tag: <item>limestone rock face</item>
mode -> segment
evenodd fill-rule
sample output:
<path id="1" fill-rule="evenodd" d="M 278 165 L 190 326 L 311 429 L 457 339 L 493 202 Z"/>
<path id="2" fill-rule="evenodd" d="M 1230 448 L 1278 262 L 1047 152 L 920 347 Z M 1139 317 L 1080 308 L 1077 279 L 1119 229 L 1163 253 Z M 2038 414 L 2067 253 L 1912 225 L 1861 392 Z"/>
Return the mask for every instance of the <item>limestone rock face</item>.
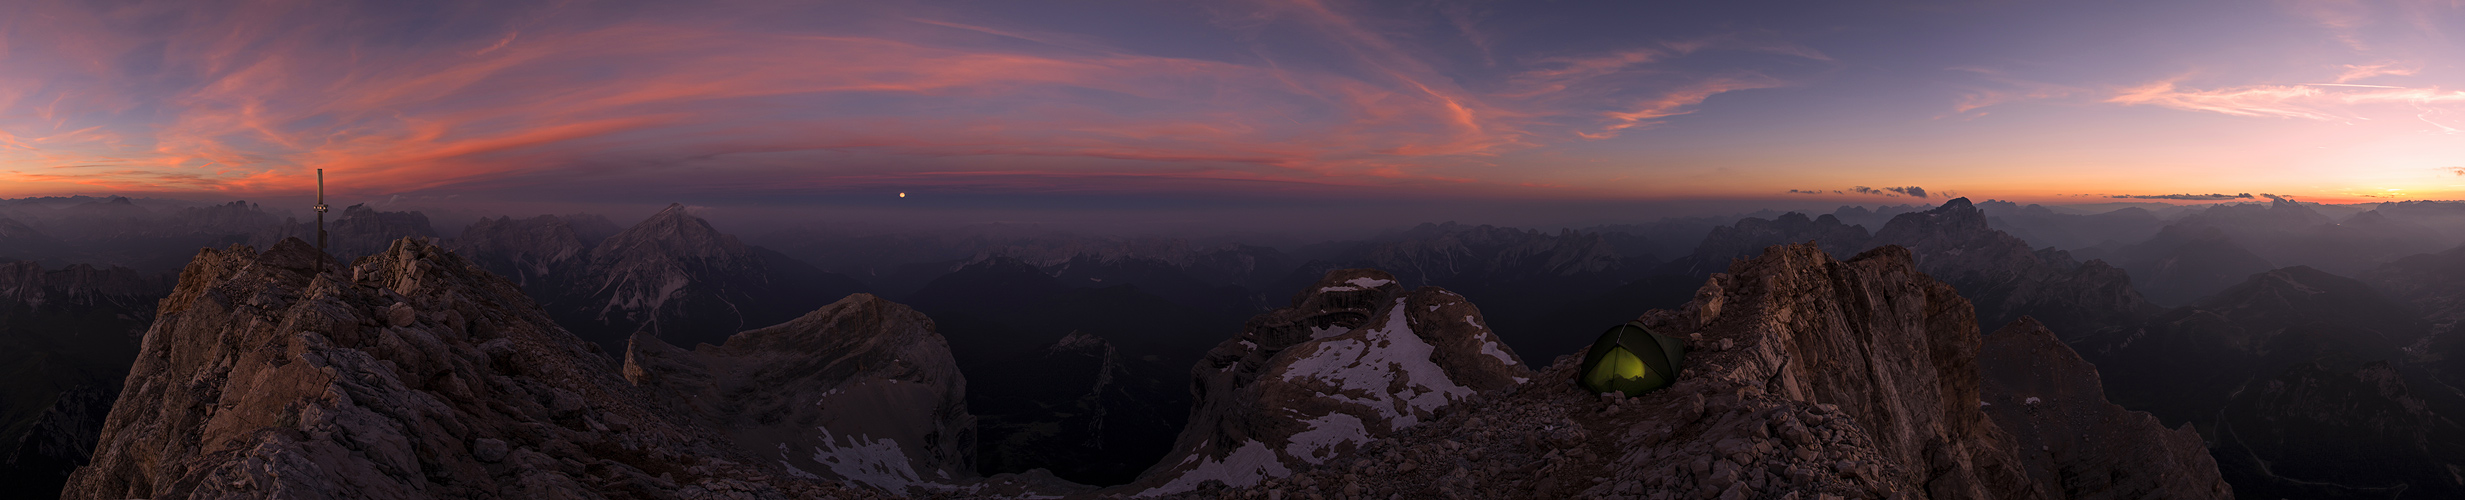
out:
<path id="1" fill-rule="evenodd" d="M 867 493 L 792 477 L 730 451 L 722 439 L 677 423 L 618 376 L 615 365 L 551 322 L 516 287 L 421 239 L 403 239 L 352 266 L 315 273 L 324 258 L 308 243 L 288 238 L 261 253 L 245 245 L 200 252 L 160 307 L 89 464 L 72 475 L 64 499 L 176 498 L 629 498 L 860 497 Z"/>
<path id="2" fill-rule="evenodd" d="M 1986 336 L 1979 362 L 1984 379 L 1982 410 L 2012 437 L 2013 448 L 2035 482 L 2047 487 L 2046 494 L 2059 498 L 2226 498 L 2232 496 L 2200 434 L 2188 424 L 2168 431 L 2156 417 L 2146 412 L 2130 411 L 2106 400 L 2097 370 L 2035 320 L 2025 318 Z"/>
<path id="3" fill-rule="evenodd" d="M 892 492 L 951 483 L 974 477 L 975 422 L 965 405 L 966 382 L 932 321 L 911 308 L 866 294 L 854 294 L 787 323 L 735 334 L 721 345 L 702 344 L 693 351 L 680 350 L 646 334 L 638 334 L 629 345 L 623 370 L 627 379 L 694 413 L 696 419 L 723 433 L 745 454 L 782 465 L 793 476 L 854 481 Z"/>
<path id="4" fill-rule="evenodd" d="M 1251 319 L 1242 334 L 1217 346 L 1192 370 L 1198 403 L 1171 453 L 1124 490 L 1144 496 L 1187 492 L 1210 482 L 1244 487 L 1344 457 L 1372 441 L 1434 419 L 1451 406 L 1527 383 L 1532 376 L 1519 357 L 1487 328 L 1478 309 L 1458 295 L 1432 286 L 1406 292 L 1393 276 L 1373 269 L 1334 270 L 1294 298 L 1291 306 Z"/>
<path id="5" fill-rule="evenodd" d="M 1645 320 L 1668 335 L 1702 335 L 1702 355 L 1692 346 L 1678 385 L 1643 399 L 1701 396 L 1708 407 L 1754 409 L 1766 406 L 1831 405 L 1866 437 L 1862 445 L 1886 465 L 1879 484 L 1940 498 L 2004 498 L 2040 496 L 2008 449 L 2009 441 L 1977 407 L 1979 388 L 1976 353 L 1979 346 L 1975 309 L 1950 286 L 1919 272 L 1910 251 L 1896 246 L 1880 247 L 1843 262 L 1810 245 L 1773 246 L 1760 257 L 1733 265 L 1729 274 L 1714 276 L 1683 311 L 1656 311 Z"/>

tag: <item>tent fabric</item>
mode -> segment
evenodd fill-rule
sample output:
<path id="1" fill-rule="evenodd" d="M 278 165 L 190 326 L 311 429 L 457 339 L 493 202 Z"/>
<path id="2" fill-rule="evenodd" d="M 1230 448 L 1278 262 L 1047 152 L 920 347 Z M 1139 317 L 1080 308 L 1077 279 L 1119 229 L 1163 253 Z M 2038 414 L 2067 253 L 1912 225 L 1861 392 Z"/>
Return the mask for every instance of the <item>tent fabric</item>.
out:
<path id="1" fill-rule="evenodd" d="M 1677 339 L 1652 332 L 1636 320 L 1607 330 L 1587 351 L 1576 382 L 1591 392 L 1621 392 L 1631 397 L 1657 390 L 1673 383 L 1682 364 L 1684 345 Z"/>

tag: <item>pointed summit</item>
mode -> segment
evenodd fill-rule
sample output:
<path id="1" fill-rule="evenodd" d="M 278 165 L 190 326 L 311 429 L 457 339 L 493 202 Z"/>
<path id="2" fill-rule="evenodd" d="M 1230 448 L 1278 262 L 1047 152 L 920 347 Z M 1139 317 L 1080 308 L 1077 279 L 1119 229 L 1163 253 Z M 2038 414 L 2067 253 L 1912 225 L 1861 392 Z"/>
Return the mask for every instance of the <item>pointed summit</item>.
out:
<path id="1" fill-rule="evenodd" d="M 602 242 L 594 253 L 605 258 L 624 258 L 643 256 L 731 260 L 741 257 L 746 253 L 745 246 L 734 237 L 719 232 L 702 219 L 691 215 L 684 204 L 673 203 L 664 209 L 632 227 Z"/>

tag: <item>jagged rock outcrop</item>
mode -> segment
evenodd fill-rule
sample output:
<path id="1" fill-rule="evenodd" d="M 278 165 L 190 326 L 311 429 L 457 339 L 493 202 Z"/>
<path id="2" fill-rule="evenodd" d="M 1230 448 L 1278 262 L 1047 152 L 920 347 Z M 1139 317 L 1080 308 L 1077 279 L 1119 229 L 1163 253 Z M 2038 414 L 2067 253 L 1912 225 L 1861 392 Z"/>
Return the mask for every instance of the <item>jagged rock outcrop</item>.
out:
<path id="1" fill-rule="evenodd" d="M 1445 413 L 1313 463 L 1242 462 L 1290 467 L 1292 474 L 1248 484 L 1225 481 L 1175 495 L 1184 498 L 1291 498 L 1302 493 L 1363 498 L 1993 498 L 2227 498 L 2232 496 L 2196 439 L 2145 421 L 2100 430 L 2145 450 L 2050 450 L 2064 444 L 2074 420 L 2012 420 L 2030 424 L 2030 434 L 2008 434 L 1982 404 L 2016 397 L 2004 390 L 2042 390 L 2061 399 L 2036 396 L 2047 411 L 2133 419 L 2096 396 L 2094 372 L 2044 332 L 1994 341 L 1978 336 L 1973 308 L 1950 287 L 1919 272 L 1908 249 L 1886 246 L 1840 262 L 1813 245 L 1778 246 L 1711 279 L 1683 309 L 1651 311 L 1643 319 L 1659 331 L 1686 338 L 1690 350 L 1675 386 L 1634 398 L 1585 394 L 1572 383 L 1578 357 L 1564 356 L 1525 385 L 1450 406 Z M 2047 367 L 2086 377 L 2084 381 L 2035 381 L 2018 372 L 1980 376 L 1980 348 L 1994 342 L 2001 362 Z M 2095 481 L 2062 475 L 2068 470 L 2110 474 Z M 2036 474 L 2051 466 L 2051 481 Z"/>
<path id="2" fill-rule="evenodd" d="M 166 299 L 104 427 L 92 463 L 73 474 L 64 499 L 160 498 L 632 498 L 863 497 L 870 493 L 788 476 L 772 465 L 733 453 L 723 439 L 677 423 L 617 375 L 616 365 L 555 325 L 511 284 L 422 239 L 399 239 L 385 251 L 343 268 L 298 239 L 285 239 L 262 253 L 245 246 L 201 250 Z"/>
<path id="3" fill-rule="evenodd" d="M 2035 483 L 2051 498 L 2231 498 L 2201 435 L 2188 423 L 2170 431 L 2147 412 L 2130 411 L 2106 400 L 2098 370 L 2033 319 L 2024 318 L 1986 336 L 1977 361 L 1982 375 L 1983 410 L 2011 437 L 2011 446 Z"/>
<path id="4" fill-rule="evenodd" d="M 1519 357 L 1485 326 L 1479 310 L 1460 296 L 1435 286 L 1406 291 L 1391 275 L 1374 269 L 1335 270 L 1293 298 L 1291 306 L 1253 318 L 1241 334 L 1218 345 L 1192 371 L 1197 405 L 1171 453 L 1122 491 L 1147 496 L 1188 492 L 1210 482 L 1234 486 L 1250 486 L 1355 453 L 1367 443 L 1436 418 L 1450 406 L 1526 383 L 1532 376 Z"/>
<path id="5" fill-rule="evenodd" d="M 568 269 L 552 270 L 554 284 L 526 287 L 566 328 L 612 352 L 620 350 L 635 331 L 647 331 L 676 346 L 721 342 L 736 332 L 784 322 L 859 290 L 862 286 L 846 276 L 824 272 L 773 251 L 743 244 L 733 236 L 722 234 L 681 204 L 673 204 L 644 221 L 604 240 L 589 251 L 588 259 Z M 478 246 L 495 244 L 473 240 L 462 244 Z"/>
<path id="6" fill-rule="evenodd" d="M 965 401 L 966 382 L 932 321 L 911 308 L 866 294 L 854 294 L 789 322 L 736 334 L 721 345 L 702 344 L 692 351 L 682 351 L 644 333 L 629 342 L 623 370 L 626 379 L 657 394 L 673 407 L 691 409 L 696 420 L 727 435 L 740 451 L 781 465 L 792 475 L 860 482 L 896 494 L 920 486 L 930 489 L 975 476 L 976 428 Z"/>

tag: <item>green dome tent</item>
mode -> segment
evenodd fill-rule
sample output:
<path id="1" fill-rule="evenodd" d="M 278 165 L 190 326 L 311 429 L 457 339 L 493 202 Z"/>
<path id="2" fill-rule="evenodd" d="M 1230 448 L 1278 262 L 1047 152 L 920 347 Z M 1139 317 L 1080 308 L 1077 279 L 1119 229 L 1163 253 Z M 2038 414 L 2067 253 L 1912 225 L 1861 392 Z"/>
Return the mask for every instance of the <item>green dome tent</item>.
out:
<path id="1" fill-rule="evenodd" d="M 1620 392 L 1631 398 L 1665 387 L 1674 382 L 1684 355 L 1684 344 L 1677 339 L 1652 332 L 1639 321 L 1631 321 L 1606 331 L 1587 351 L 1577 378 L 1578 384 L 1593 393 Z"/>

